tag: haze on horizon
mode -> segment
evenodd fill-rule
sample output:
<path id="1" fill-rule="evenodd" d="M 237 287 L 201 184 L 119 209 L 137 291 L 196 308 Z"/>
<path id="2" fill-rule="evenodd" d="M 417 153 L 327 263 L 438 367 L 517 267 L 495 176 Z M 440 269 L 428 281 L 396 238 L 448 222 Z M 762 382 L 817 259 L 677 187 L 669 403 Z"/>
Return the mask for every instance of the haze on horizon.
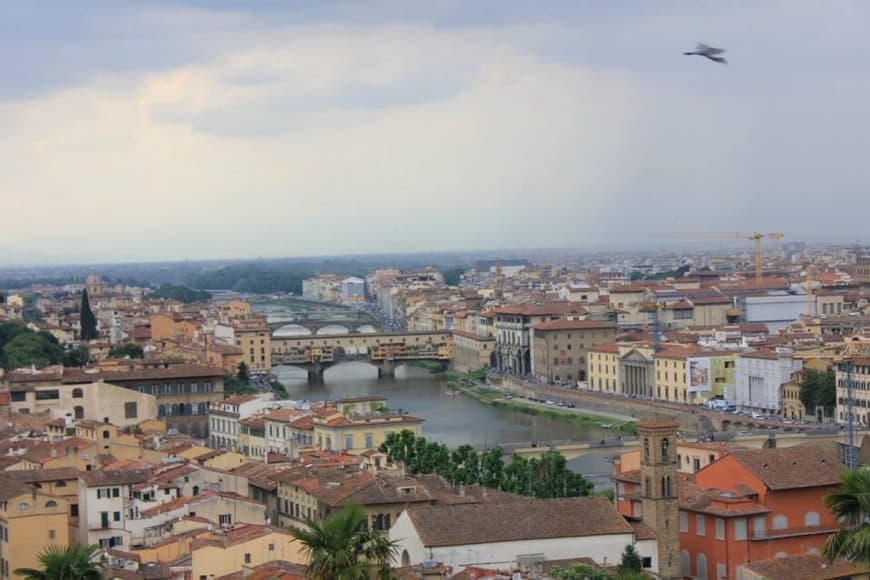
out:
<path id="1" fill-rule="evenodd" d="M 73 2 L 5 2 L 0 32 L 0 154 L 2 166 L 0 264 L 179 260 L 534 247 L 642 247 L 656 233 L 748 230 L 786 232 L 786 240 L 864 242 L 870 145 L 868 60 L 870 4 L 860 1 L 666 2 L 500 2 L 245 2 L 100 0 Z M 680 54 L 699 41 L 727 48 L 728 67 Z"/>

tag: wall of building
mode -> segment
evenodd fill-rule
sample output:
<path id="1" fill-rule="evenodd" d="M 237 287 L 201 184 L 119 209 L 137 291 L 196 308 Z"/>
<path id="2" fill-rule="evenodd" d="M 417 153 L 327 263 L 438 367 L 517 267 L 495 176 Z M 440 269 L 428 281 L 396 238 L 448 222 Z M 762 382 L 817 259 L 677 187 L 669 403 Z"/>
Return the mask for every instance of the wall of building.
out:
<path id="1" fill-rule="evenodd" d="M 245 542 L 233 545 L 219 546 L 203 546 L 193 550 L 192 559 L 191 578 L 195 579 L 219 577 L 237 572 L 244 567 L 252 567 L 276 560 L 284 560 L 300 564 L 306 561 L 305 557 L 298 542 L 291 539 L 287 533 L 273 532 L 264 536 Z"/>
<path id="2" fill-rule="evenodd" d="M 70 505 L 64 499 L 38 494 L 22 494 L 0 503 L 0 525 L 6 529 L 0 539 L 0 570 L 3 576 L 12 578 L 17 577 L 13 571 L 18 568 L 42 568 L 37 558 L 44 549 L 53 544 L 64 546 L 70 543 L 68 514 Z M 27 509 L 21 509 L 25 504 Z"/>

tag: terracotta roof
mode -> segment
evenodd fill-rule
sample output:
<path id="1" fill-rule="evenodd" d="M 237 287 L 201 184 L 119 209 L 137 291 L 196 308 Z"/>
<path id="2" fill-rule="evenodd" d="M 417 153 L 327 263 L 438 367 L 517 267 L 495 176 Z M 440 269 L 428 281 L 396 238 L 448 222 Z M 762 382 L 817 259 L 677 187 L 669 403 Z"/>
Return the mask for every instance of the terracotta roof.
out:
<path id="1" fill-rule="evenodd" d="M 557 330 L 581 330 L 616 329 L 616 324 L 608 321 L 588 320 L 554 320 L 537 324 L 532 327 L 536 330 L 546 331 Z"/>
<path id="2" fill-rule="evenodd" d="M 168 366 L 148 366 L 144 368 L 84 369 L 76 368 L 64 368 L 62 382 L 69 384 L 89 383 L 101 380 L 108 382 L 121 382 L 145 380 L 160 380 L 209 377 L 214 378 L 224 376 L 225 372 L 222 368 L 213 366 L 188 363 L 182 364 L 168 364 Z"/>
<path id="3" fill-rule="evenodd" d="M 648 289 L 646 286 L 635 284 L 624 284 L 626 285 L 615 286 L 609 288 L 609 294 L 620 293 L 637 293 L 644 292 Z"/>
<path id="4" fill-rule="evenodd" d="M 602 497 L 586 498 L 558 499 L 520 499 L 505 502 L 450 505 L 412 506 L 406 510 L 424 545 L 430 547 L 463 545 L 541 539 L 548 539 L 617 534 L 630 534 L 634 531 L 607 499 Z"/>
<path id="5" fill-rule="evenodd" d="M 72 437 L 56 443 L 43 443 L 32 447 L 28 449 L 24 456 L 28 460 L 38 463 L 46 463 L 56 459 L 63 458 L 69 453 L 75 453 L 93 447 L 97 445 L 92 441 L 76 437 Z"/>
<path id="6" fill-rule="evenodd" d="M 573 303 L 565 303 L 554 302 L 550 303 L 534 303 L 510 305 L 499 307 L 492 310 L 497 314 L 501 314 L 531 316 L 560 315 L 572 313 L 577 314 L 584 314 L 588 312 L 586 308 Z"/>
<path id="7" fill-rule="evenodd" d="M 234 405 L 239 405 L 253 401 L 259 398 L 257 395 L 246 394 L 248 395 L 237 395 L 226 398 L 223 402 L 218 402 L 218 404 L 224 403 Z"/>
<path id="8" fill-rule="evenodd" d="M 293 420 L 306 414 L 308 412 L 300 409 L 282 408 L 268 411 L 264 417 L 266 420 L 271 421 L 289 423 Z"/>
<path id="9" fill-rule="evenodd" d="M 487 337 L 481 336 L 475 333 L 454 329 L 452 334 L 473 340 L 486 341 L 494 341 L 495 337 L 491 336 Z"/>
<path id="10" fill-rule="evenodd" d="M 821 555 L 802 555 L 751 562 L 740 565 L 744 568 L 750 570 L 759 576 L 753 576 L 760 579 L 777 580 L 831 580 L 866 575 L 870 570 L 870 566 L 850 563 L 844 560 L 836 560 L 832 562 L 826 562 Z"/>
<path id="11" fill-rule="evenodd" d="M 85 482 L 88 487 L 96 487 L 114 485 L 130 485 L 150 480 L 151 475 L 151 471 L 135 469 L 136 470 L 125 470 L 109 471 L 103 470 L 97 471 L 81 472 L 78 477 Z"/>
<path id="12" fill-rule="evenodd" d="M 771 490 L 778 490 L 835 485 L 839 484 L 839 475 L 844 467 L 834 452 L 815 445 L 802 445 L 793 447 L 768 449 L 746 449 L 736 448 L 731 451 L 731 455 L 756 476 Z"/>
<path id="13" fill-rule="evenodd" d="M 619 346 L 614 342 L 612 343 L 602 343 L 591 347 L 587 349 L 589 353 L 590 352 L 600 353 L 617 354 L 619 351 Z"/>

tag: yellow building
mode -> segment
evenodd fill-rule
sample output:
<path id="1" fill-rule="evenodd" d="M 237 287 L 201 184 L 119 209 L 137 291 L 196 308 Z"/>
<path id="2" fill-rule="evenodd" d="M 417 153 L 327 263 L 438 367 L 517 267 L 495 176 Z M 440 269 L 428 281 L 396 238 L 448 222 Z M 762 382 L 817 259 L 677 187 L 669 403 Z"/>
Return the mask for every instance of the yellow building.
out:
<path id="1" fill-rule="evenodd" d="M 4 578 L 15 578 L 14 571 L 18 568 L 41 568 L 38 557 L 41 552 L 50 545 L 68 546 L 70 542 L 69 527 L 69 503 L 64 499 L 37 492 L 33 484 L 9 481 L 0 486 L 0 574 Z"/>
<path id="2" fill-rule="evenodd" d="M 806 409 L 800 398 L 800 385 L 804 377 L 804 371 L 798 371 L 792 375 L 791 380 L 781 385 L 781 409 L 782 416 L 788 419 L 799 420 L 803 420 L 806 416 Z"/>
<path id="3" fill-rule="evenodd" d="M 160 341 L 166 339 L 180 339 L 186 342 L 190 342 L 196 337 L 202 326 L 203 320 L 197 315 L 185 313 L 165 312 L 161 312 L 151 317 L 151 338 L 155 341 Z"/>
<path id="4" fill-rule="evenodd" d="M 453 348 L 454 354 L 452 362 L 453 368 L 459 371 L 464 372 L 494 366 L 495 361 L 493 355 L 496 341 L 494 337 L 483 337 L 471 332 L 453 329 Z"/>
<path id="5" fill-rule="evenodd" d="M 214 530 L 208 534 L 197 537 L 191 544 L 191 569 L 190 578 L 197 580 L 208 580 L 238 572 L 243 569 L 278 560 L 301 564 L 306 562 L 306 558 L 299 543 L 285 530 L 264 526 L 247 524 L 219 530 Z"/>
<path id="6" fill-rule="evenodd" d="M 332 451 L 346 451 L 357 454 L 370 449 L 377 449 L 390 433 L 398 433 L 404 430 L 409 430 L 420 436 L 423 419 L 413 416 L 386 409 L 384 397 L 360 397 L 339 400 L 332 406 L 319 409 L 311 421 L 313 428 L 313 442 L 320 449 Z"/>
<path id="7" fill-rule="evenodd" d="M 434 504 L 436 497 L 445 498 L 453 494 L 452 489 L 438 476 L 428 476 L 404 477 L 349 469 L 335 468 L 325 469 L 316 467 L 288 471 L 272 476 L 278 483 L 278 507 L 279 523 L 283 526 L 297 525 L 306 518 L 320 519 L 326 516 L 330 511 L 343 505 L 351 504 L 363 506 L 368 514 L 368 525 L 376 531 L 387 532 L 392 524 L 409 504 Z M 469 497 L 466 501 L 474 501 Z"/>
<path id="8" fill-rule="evenodd" d="M 621 392 L 619 384 L 619 365 L 620 347 L 615 343 L 605 343 L 589 348 L 587 354 L 587 369 L 588 385 L 590 389 L 602 392 L 612 393 Z"/>
<path id="9" fill-rule="evenodd" d="M 221 316 L 231 320 L 233 319 L 242 318 L 249 316 L 253 313 L 252 307 L 250 303 L 240 300 L 235 299 L 219 303 L 217 306 L 219 312 Z"/>
<path id="10" fill-rule="evenodd" d="M 241 320 L 234 322 L 233 327 L 236 346 L 242 349 L 241 358 L 252 372 L 269 372 L 272 366 L 271 357 L 271 335 L 269 327 L 264 320 L 253 319 L 255 320 Z"/>

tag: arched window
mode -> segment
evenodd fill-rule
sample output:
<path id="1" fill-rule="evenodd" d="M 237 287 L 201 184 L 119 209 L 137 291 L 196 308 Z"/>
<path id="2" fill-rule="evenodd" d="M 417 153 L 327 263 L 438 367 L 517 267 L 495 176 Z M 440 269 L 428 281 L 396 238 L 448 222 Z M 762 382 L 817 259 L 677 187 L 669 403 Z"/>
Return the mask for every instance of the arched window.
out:
<path id="1" fill-rule="evenodd" d="M 82 398 L 83 396 L 83 390 L 80 388 L 74 388 L 72 392 L 72 397 L 75 398 Z"/>
<path id="2" fill-rule="evenodd" d="M 690 556 L 688 551 L 684 550 L 680 552 L 680 559 L 681 575 L 684 577 L 691 577 L 691 571 Z"/>
<path id="3" fill-rule="evenodd" d="M 644 438 L 643 446 L 644 448 L 644 459 L 648 460 L 649 458 L 649 440 L 648 438 Z"/>
<path id="4" fill-rule="evenodd" d="M 820 513 L 812 511 L 806 513 L 804 519 L 804 526 L 808 527 L 820 526 Z"/>
<path id="5" fill-rule="evenodd" d="M 707 564 L 706 557 L 704 553 L 699 553 L 696 558 L 696 578 L 699 580 L 707 580 Z"/>
<path id="6" fill-rule="evenodd" d="M 782 530 L 788 528 L 788 520 L 787 516 L 781 514 L 774 517 L 772 525 L 774 530 Z"/>
<path id="7" fill-rule="evenodd" d="M 668 438 L 663 438 L 661 441 L 661 454 L 662 460 L 667 460 L 669 451 L 669 442 Z"/>
<path id="8" fill-rule="evenodd" d="M 411 561 L 409 553 L 407 550 L 403 550 L 401 558 L 403 567 L 410 567 L 411 565 Z"/>
<path id="9" fill-rule="evenodd" d="M 18 511 L 23 512 L 29 511 L 30 507 L 30 504 L 26 502 L 20 502 L 17 507 Z"/>
<path id="10" fill-rule="evenodd" d="M 56 508 L 58 504 L 57 503 L 57 502 L 53 500 L 50 500 L 45 503 L 45 508 L 49 509 Z"/>
<path id="11" fill-rule="evenodd" d="M 110 437 L 110 431 L 106 430 L 105 429 L 102 433 L 103 440 L 104 439 L 109 439 Z"/>
<path id="12" fill-rule="evenodd" d="M 75 419 L 84 419 L 84 408 L 81 406 L 75 406 L 74 409 L 74 415 Z"/>

